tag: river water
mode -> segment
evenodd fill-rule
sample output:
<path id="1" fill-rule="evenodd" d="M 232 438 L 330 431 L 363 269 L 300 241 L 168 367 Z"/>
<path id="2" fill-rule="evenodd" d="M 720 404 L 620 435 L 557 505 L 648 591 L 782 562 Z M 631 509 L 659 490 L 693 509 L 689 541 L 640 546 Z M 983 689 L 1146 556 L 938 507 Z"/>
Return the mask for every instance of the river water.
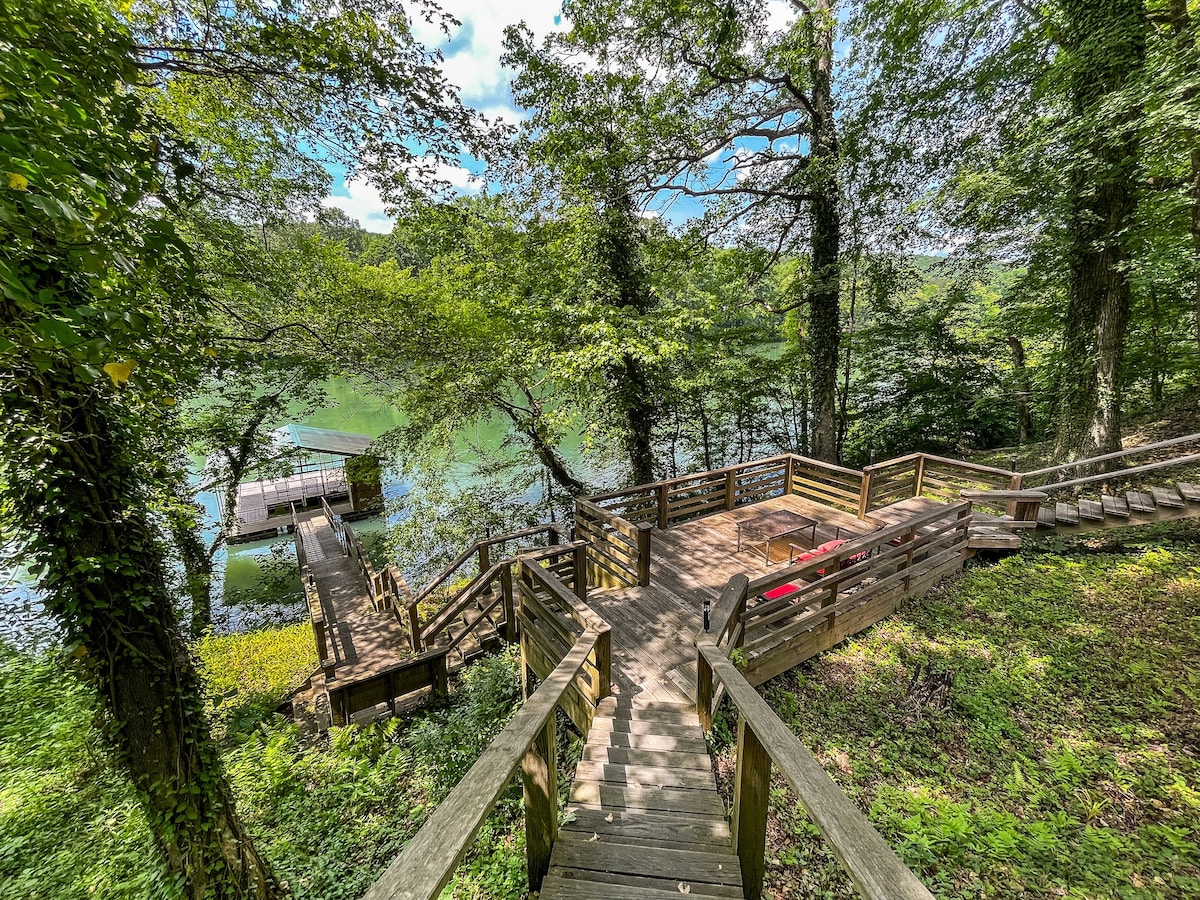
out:
<path id="1" fill-rule="evenodd" d="M 272 620 L 292 618 L 303 613 L 299 606 L 268 609 L 266 616 L 226 602 L 252 591 L 260 584 L 264 563 L 271 558 L 273 547 L 281 543 L 291 546 L 291 537 L 235 545 L 219 552 L 216 562 L 214 616 L 220 630 L 235 630 Z M 406 423 L 399 410 L 357 386 L 353 380 L 333 379 L 326 385 L 330 405 L 293 421 L 316 427 L 366 434 L 374 438 Z M 54 640 L 54 627 L 45 616 L 28 574 L 19 569 L 10 572 L 0 568 L 0 640 L 30 648 L 41 647 Z M 476 456 L 471 447 L 479 446 L 492 453 L 502 453 L 506 428 L 503 422 L 494 419 L 461 436 L 456 446 L 456 457 L 449 470 L 450 487 L 469 484 Z M 571 436 L 560 448 L 566 460 L 589 475 L 594 475 L 581 453 L 579 436 Z M 207 512 L 206 541 L 215 534 L 217 518 L 216 496 L 202 491 L 196 496 Z M 384 498 L 393 499 L 403 495 L 410 487 L 399 479 L 394 469 L 384 468 Z M 388 517 L 378 516 L 354 523 L 355 531 L 367 537 L 387 527 Z M 297 575 L 288 586 L 299 596 L 300 587 Z M 197 470 L 203 461 L 196 459 Z"/>

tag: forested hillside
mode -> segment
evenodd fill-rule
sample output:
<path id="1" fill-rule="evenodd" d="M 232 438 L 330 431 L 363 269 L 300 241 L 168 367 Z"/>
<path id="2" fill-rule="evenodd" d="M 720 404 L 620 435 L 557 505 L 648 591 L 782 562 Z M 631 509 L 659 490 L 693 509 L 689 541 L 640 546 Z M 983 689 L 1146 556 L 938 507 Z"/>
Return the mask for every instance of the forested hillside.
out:
<path id="1" fill-rule="evenodd" d="M 1032 444 L 1048 465 L 1120 451 L 1131 417 L 1194 422 L 1200 360 L 1200 4 L 1195 0 L 730 0 L 574 0 L 525 16 L 419 0 L 130 0 L 2 0 L 0 13 L 0 511 L 3 582 L 28 585 L 57 629 L 50 657 L 5 646 L 0 667 L 24 709 L 63 707 L 43 725 L 24 717 L 5 732 L 14 742 L 95 722 L 98 733 L 44 744 L 28 770 L 59 792 L 102 771 L 91 799 L 119 806 L 137 857 L 158 859 L 127 883 L 94 882 L 101 896 L 257 897 L 354 895 L 373 879 L 356 874 L 342 893 L 305 880 L 277 828 L 301 827 L 270 804 L 295 787 L 270 764 L 310 765 L 277 722 L 243 734 L 228 721 L 195 652 L 206 647 L 240 481 L 285 469 L 272 430 L 333 402 L 325 386 L 342 377 L 397 410 L 401 425 L 373 439 L 385 467 L 405 484 L 391 495 L 381 556 L 422 582 L 478 537 L 565 518 L 578 497 L 786 453 L 853 468 L 911 452 L 1025 458 Z M 412 763 L 420 778 L 434 778 L 421 724 L 384 750 L 364 745 L 390 733 L 335 737 L 341 767 Z M 24 786 L 0 793 L 7 849 L 28 863 L 30 822 L 57 813 Z M 1194 851 L 1196 781 L 1185 765 L 1161 826 Z M 496 673 L 443 717 L 495 719 L 514 693 Z M 0 897 L 76 896 L 58 883 L 5 870 L 0 864 Z M 1179 581 L 1192 599 L 1190 552 L 1128 563 Z M 338 207 L 357 184 L 376 194 L 385 218 L 363 223 Z M 1196 889 L 1195 863 L 1162 870 L 1160 896 Z M 493 72 L 473 79 L 461 68 L 462 46 L 494 48 Z M 405 825 L 355 860 L 380 867 L 415 819 Z M 206 522 L 197 489 L 223 496 L 222 522 Z M 938 876 L 948 896 L 1004 895 Z M 441 784 L 404 796 L 414 811 L 444 794 Z M 934 851 L 913 837 L 904 861 L 920 868 Z M 72 757 L 71 773 L 46 774 L 57 746 Z M 481 428 L 500 429 L 500 449 L 476 440 Z M 1153 835 L 1138 825 L 1130 838 L 1139 854 Z M 1039 873 L 1027 883 L 1055 896 L 1053 880 Z"/>

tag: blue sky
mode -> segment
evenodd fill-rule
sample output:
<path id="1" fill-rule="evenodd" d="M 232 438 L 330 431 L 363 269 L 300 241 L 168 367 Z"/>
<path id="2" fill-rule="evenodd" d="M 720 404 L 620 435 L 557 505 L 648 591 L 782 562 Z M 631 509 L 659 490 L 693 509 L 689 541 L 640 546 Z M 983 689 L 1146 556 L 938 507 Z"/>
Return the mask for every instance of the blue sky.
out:
<path id="1" fill-rule="evenodd" d="M 443 0 L 441 7 L 462 23 L 447 41 L 439 29 L 418 19 L 413 23 L 417 37 L 429 47 L 440 47 L 445 58 L 443 69 L 449 81 L 459 88 L 463 100 L 490 118 L 502 117 L 516 124 L 523 117 L 514 105 L 510 87 L 511 71 L 500 66 L 504 29 L 523 20 L 539 38 L 564 27 L 561 15 L 561 0 Z M 377 190 L 363 180 L 345 181 L 345 168 L 329 165 L 334 181 L 332 193 L 324 205 L 340 207 L 370 232 L 389 232 L 392 224 Z M 686 197 L 676 197 L 663 212 L 670 221 L 677 223 L 700 212 L 700 202 Z M 439 174 L 461 191 L 478 191 L 482 184 L 472 179 L 465 165 L 460 168 L 443 167 Z M 772 29 L 784 26 L 794 16 L 786 0 L 766 0 Z M 466 165 L 476 170 L 482 167 L 468 160 Z"/>
<path id="2" fill-rule="evenodd" d="M 441 6 L 463 24 L 446 41 L 439 30 L 418 19 L 413 25 L 418 37 L 428 46 L 441 48 L 445 58 L 444 70 L 449 81 L 460 89 L 463 100 L 490 118 L 503 117 L 515 123 L 521 119 L 514 105 L 510 88 L 511 73 L 500 66 L 504 28 L 524 20 L 538 37 L 561 27 L 561 0 L 446 0 Z M 344 168 L 330 165 L 329 169 L 334 178 L 333 194 L 324 205 L 340 207 L 369 231 L 388 232 L 392 226 L 378 192 L 363 180 L 346 182 Z M 471 181 L 466 168 L 455 169 L 445 168 L 440 174 L 461 190 L 477 190 L 479 185 Z"/>

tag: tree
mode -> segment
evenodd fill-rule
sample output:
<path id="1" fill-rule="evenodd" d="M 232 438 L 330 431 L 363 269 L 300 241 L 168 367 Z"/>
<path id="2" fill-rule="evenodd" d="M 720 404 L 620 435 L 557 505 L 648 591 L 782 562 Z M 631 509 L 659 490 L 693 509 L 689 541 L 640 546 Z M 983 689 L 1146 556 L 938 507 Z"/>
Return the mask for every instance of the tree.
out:
<path id="1" fill-rule="evenodd" d="M 770 4 L 753 0 L 731 3 L 693 2 L 667 5 L 636 0 L 614 0 L 604 3 L 569 3 L 565 10 L 574 27 L 563 43 L 589 52 L 626 74 L 628 92 L 643 95 L 638 107 L 648 112 L 636 158 L 644 196 L 694 196 L 710 204 L 706 232 L 721 236 L 734 224 L 770 249 L 772 262 L 786 253 L 805 252 L 809 266 L 805 278 L 795 281 L 796 292 L 780 309 L 805 309 L 808 314 L 791 338 L 808 352 L 812 395 L 812 454 L 833 461 L 837 452 L 836 381 L 842 325 L 840 302 L 841 209 L 840 156 L 834 87 L 834 38 L 838 20 L 832 0 L 790 3 L 794 20 L 779 28 L 772 20 Z"/>
<path id="2" fill-rule="evenodd" d="M 86 5 L 54 3 L 0 10 L 3 33 L 0 73 L 5 98 L 0 160 L 6 183 L 0 194 L 0 243 L 5 248 L 0 271 L 0 413 L 7 435 L 0 452 L 0 510 L 27 540 L 26 557 L 45 592 L 45 601 L 107 706 L 106 733 L 122 766 L 134 783 L 169 869 L 190 897 L 271 897 L 279 891 L 236 812 L 205 717 L 198 676 L 180 636 L 166 579 L 159 533 L 149 510 L 155 466 L 150 435 L 169 427 L 175 397 L 202 368 L 204 333 L 189 253 L 170 225 L 176 179 L 186 179 L 189 168 L 172 146 L 172 131 L 149 112 L 134 90 L 140 81 L 128 33 L 106 12 Z"/>
<path id="3" fill-rule="evenodd" d="M 561 220 L 568 225 L 570 276 L 563 309 L 579 326 L 557 362 L 577 374 L 576 386 L 594 384 L 600 388 L 588 406 L 623 447 L 635 484 L 654 480 L 653 430 L 661 405 L 663 345 L 654 332 L 662 318 L 657 294 L 645 264 L 646 225 L 639 215 L 632 154 L 635 141 L 629 129 L 644 127 L 638 95 L 629 91 L 629 80 L 608 70 L 588 71 L 554 35 L 537 48 L 528 29 L 510 28 L 506 34 L 504 62 L 519 71 L 513 83 L 515 101 L 531 109 L 532 116 L 522 124 L 521 136 L 508 151 L 508 179 L 515 186 L 527 179 L 525 187 L 543 201 L 552 199 Z"/>
<path id="4" fill-rule="evenodd" d="M 1121 405 L 1124 389 L 1123 359 L 1130 308 L 1129 255 L 1124 236 L 1136 216 L 1138 163 L 1137 110 L 1127 90 L 1141 72 L 1145 57 L 1145 13 L 1143 0 L 1065 0 L 1061 44 L 1072 116 L 1068 132 L 1074 155 L 1070 173 L 1068 226 L 1071 236 L 1067 255 L 1070 275 L 1062 361 L 1062 381 L 1055 449 L 1057 459 L 1071 460 L 1121 449 Z"/>

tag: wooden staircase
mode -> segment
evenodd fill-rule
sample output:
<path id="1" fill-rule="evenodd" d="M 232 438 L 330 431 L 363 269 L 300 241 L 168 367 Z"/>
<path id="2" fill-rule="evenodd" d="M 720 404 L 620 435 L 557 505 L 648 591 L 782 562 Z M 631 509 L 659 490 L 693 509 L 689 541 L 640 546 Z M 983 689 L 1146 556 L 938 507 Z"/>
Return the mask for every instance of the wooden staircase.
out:
<path id="1" fill-rule="evenodd" d="M 1200 515 L 1200 487 L 1190 483 L 1180 482 L 1170 486 L 1153 486 L 1147 491 L 1128 490 L 1122 495 L 1104 493 L 1096 499 L 1081 498 L 1074 502 L 1061 501 L 1042 507 L 1038 512 L 1038 525 L 1040 529 L 1052 529 L 1061 534 L 1072 534 L 1132 525 L 1138 525 Z"/>
<path id="2" fill-rule="evenodd" d="M 588 900 L 599 897 L 620 897 L 629 900 L 653 899 L 684 894 L 700 897 L 743 897 L 741 872 L 694 703 L 678 703 L 611 696 L 599 704 L 571 789 L 570 799 L 540 894 L 542 900 Z"/>

